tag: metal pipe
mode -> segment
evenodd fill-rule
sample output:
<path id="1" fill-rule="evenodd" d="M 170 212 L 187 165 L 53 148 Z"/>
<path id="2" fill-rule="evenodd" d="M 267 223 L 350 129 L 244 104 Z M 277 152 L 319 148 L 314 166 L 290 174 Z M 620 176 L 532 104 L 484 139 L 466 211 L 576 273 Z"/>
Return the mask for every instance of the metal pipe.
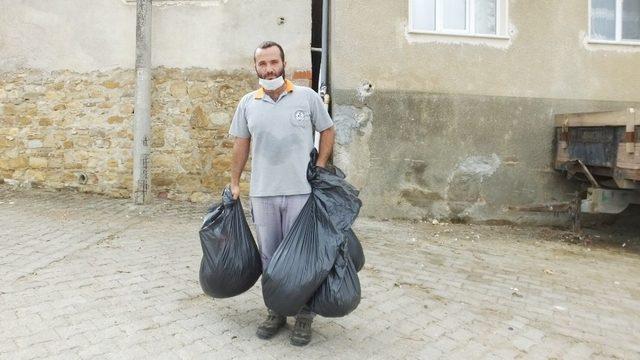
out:
<path id="1" fill-rule="evenodd" d="M 321 51 L 321 59 L 318 82 L 318 92 L 323 99 L 325 109 L 329 110 L 329 99 L 327 79 L 327 70 L 328 66 L 327 62 L 328 58 L 327 54 L 328 52 L 328 29 L 329 7 L 329 0 L 323 0 L 322 9 L 322 18 L 321 41 L 321 49 L 312 48 L 312 51 Z M 314 135 L 314 146 L 319 149 L 320 136 L 317 130 Z"/>
<path id="2" fill-rule="evenodd" d="M 136 76 L 134 131 L 133 158 L 133 195 L 135 204 L 143 204 L 149 201 L 150 181 L 150 142 L 151 124 L 150 120 L 151 100 L 151 28 L 152 0 L 137 0 L 136 17 L 136 60 L 135 64 Z"/>
<path id="3" fill-rule="evenodd" d="M 328 52 L 328 36 L 329 0 L 323 0 L 322 13 L 322 20 L 321 43 L 321 49 L 322 47 L 321 58 L 320 71 L 318 85 L 318 91 L 323 98 L 327 91 L 328 86 L 327 81 L 327 70 L 328 66 L 327 62 L 328 58 L 327 54 Z"/>

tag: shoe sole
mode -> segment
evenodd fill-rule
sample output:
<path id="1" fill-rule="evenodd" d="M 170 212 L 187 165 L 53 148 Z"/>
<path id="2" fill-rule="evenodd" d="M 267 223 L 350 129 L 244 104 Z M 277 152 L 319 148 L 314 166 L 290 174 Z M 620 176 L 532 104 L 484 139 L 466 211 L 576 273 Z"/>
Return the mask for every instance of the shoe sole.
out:
<path id="1" fill-rule="evenodd" d="M 265 332 L 257 331 L 256 334 L 257 337 L 261 339 L 266 340 L 270 339 L 274 336 L 276 335 L 277 331 L 273 333 L 269 333 Z"/>
<path id="2" fill-rule="evenodd" d="M 266 340 L 273 338 L 280 330 L 286 326 L 286 324 L 284 324 L 281 326 L 273 332 L 269 332 L 259 329 L 256 332 L 256 336 L 261 339 Z"/>
<path id="3" fill-rule="evenodd" d="M 291 338 L 290 341 L 291 344 L 295 346 L 304 346 L 308 344 L 309 344 L 311 339 L 297 339 Z"/>

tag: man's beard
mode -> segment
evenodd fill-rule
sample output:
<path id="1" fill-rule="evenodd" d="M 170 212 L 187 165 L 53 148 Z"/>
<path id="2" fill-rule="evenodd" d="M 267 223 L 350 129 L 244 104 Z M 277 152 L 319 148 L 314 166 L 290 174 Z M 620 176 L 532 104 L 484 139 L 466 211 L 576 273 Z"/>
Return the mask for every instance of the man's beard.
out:
<path id="1" fill-rule="evenodd" d="M 277 73 L 274 78 L 277 78 L 281 76 L 282 76 L 284 80 L 286 78 L 285 69 L 284 67 L 283 67 L 280 73 Z M 267 80 L 266 79 L 268 78 L 266 77 L 261 76 L 257 69 L 256 68 L 256 72 L 259 78 Z"/>

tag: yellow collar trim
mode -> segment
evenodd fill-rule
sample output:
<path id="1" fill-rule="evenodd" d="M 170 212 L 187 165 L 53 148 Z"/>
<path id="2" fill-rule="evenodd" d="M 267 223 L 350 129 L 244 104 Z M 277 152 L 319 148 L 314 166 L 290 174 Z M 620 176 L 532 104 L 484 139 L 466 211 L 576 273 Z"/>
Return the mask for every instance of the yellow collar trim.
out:
<path id="1" fill-rule="evenodd" d="M 295 85 L 289 80 L 285 80 L 286 88 L 285 86 L 285 90 L 288 94 L 289 93 L 295 90 L 294 89 Z M 263 99 L 265 92 L 263 88 L 261 87 L 256 91 L 255 98 L 256 99 Z"/>

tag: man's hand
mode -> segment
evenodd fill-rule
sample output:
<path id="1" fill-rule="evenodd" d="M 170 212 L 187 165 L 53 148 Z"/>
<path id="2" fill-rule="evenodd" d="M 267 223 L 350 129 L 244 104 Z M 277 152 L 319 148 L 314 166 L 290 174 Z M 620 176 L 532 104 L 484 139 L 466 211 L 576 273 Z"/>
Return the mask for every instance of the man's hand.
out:
<path id="1" fill-rule="evenodd" d="M 230 185 L 231 190 L 233 197 L 234 200 L 236 200 L 239 198 L 240 194 L 240 189 L 239 185 L 232 185 L 234 184 Z"/>

